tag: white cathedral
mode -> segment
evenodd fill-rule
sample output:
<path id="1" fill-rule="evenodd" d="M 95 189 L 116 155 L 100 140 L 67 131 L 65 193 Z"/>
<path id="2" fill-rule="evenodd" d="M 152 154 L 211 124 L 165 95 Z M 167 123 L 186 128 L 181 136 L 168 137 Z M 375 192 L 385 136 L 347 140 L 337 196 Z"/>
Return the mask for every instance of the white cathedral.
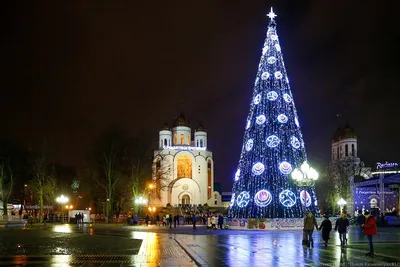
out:
<path id="1" fill-rule="evenodd" d="M 154 151 L 153 170 L 153 180 L 157 191 L 150 195 L 150 205 L 157 207 L 164 207 L 168 204 L 174 206 L 190 204 L 195 205 L 221 206 L 221 197 L 220 193 L 214 190 L 214 163 L 212 153 L 208 148 L 207 137 L 207 133 L 202 125 L 196 128 L 192 140 L 192 129 L 182 113 L 174 120 L 172 129 L 165 123 L 159 131 L 159 148 Z"/>

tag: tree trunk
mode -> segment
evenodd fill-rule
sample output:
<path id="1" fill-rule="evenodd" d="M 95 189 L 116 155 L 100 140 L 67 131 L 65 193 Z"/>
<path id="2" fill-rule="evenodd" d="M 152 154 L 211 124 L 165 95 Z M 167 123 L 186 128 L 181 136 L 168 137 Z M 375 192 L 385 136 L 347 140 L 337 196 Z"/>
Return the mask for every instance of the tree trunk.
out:
<path id="1" fill-rule="evenodd" d="M 7 205 L 8 201 L 5 199 L 3 199 L 3 216 L 7 216 L 8 214 Z"/>

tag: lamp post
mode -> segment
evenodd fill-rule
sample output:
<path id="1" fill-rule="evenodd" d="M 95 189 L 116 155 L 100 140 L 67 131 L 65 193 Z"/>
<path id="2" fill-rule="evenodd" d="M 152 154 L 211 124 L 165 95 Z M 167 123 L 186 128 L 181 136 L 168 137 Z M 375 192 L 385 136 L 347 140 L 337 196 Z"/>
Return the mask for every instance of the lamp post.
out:
<path id="1" fill-rule="evenodd" d="M 61 216 L 62 216 L 61 218 L 61 222 L 64 223 L 64 214 L 63 212 L 64 204 L 68 202 L 69 200 L 69 198 L 64 196 L 65 195 L 61 195 L 61 196 L 56 198 L 56 202 L 60 204 L 62 209 Z"/>
<path id="2" fill-rule="evenodd" d="M 339 205 L 340 209 L 340 213 L 342 213 L 344 206 L 348 203 L 342 198 L 340 198 L 337 203 Z"/>
<path id="3" fill-rule="evenodd" d="M 147 204 L 147 199 L 142 198 L 144 197 L 140 197 L 135 199 L 135 205 L 136 203 L 139 207 L 139 213 L 141 213 L 141 211 L 140 207 Z"/>
<path id="4" fill-rule="evenodd" d="M 295 168 L 291 174 L 292 178 L 298 187 L 310 187 L 314 185 L 316 180 L 320 177 L 317 171 L 311 167 L 310 166 L 306 161 L 304 161 L 300 168 Z M 304 209 L 306 209 L 307 202 L 305 200 L 304 203 Z"/>

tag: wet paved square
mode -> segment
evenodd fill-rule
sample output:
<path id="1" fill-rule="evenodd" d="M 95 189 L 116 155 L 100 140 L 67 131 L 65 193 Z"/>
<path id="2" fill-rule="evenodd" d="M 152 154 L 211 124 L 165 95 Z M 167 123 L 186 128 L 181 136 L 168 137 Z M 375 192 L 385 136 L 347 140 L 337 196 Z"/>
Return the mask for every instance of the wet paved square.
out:
<path id="1" fill-rule="evenodd" d="M 368 250 L 368 245 L 365 239 L 357 233 L 356 229 L 350 230 L 348 246 L 344 249 L 339 246 L 338 233 L 331 232 L 330 246 L 325 249 L 320 238 L 320 232 L 314 232 L 315 248 L 308 248 L 301 245 L 302 231 L 260 231 L 208 230 L 201 226 L 194 230 L 187 226 L 181 226 L 176 229 L 172 229 L 154 226 L 150 227 L 136 227 L 116 225 L 102 225 L 79 227 L 75 225 L 54 225 L 47 228 L 37 227 L 22 229 L 0 228 L 0 266 L 240 266 L 248 267 L 257 266 L 400 266 L 400 228 L 388 228 L 380 229 L 380 234 L 375 240 L 375 246 L 376 258 L 371 258 L 364 255 Z"/>

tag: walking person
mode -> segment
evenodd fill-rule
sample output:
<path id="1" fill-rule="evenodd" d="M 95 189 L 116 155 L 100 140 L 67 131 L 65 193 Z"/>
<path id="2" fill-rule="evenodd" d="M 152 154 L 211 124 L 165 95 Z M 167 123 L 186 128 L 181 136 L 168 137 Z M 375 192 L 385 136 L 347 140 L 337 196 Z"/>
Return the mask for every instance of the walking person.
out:
<path id="1" fill-rule="evenodd" d="M 338 231 L 341 244 L 341 245 L 343 248 L 346 244 L 347 246 L 347 240 L 346 236 L 347 232 L 347 228 L 349 227 L 349 221 L 345 213 L 341 213 L 339 220 L 338 218 L 335 225 L 335 231 Z"/>
<path id="2" fill-rule="evenodd" d="M 223 230 L 221 229 L 223 229 L 223 224 L 224 218 L 221 213 L 220 215 L 219 213 L 218 220 L 218 225 L 219 229 Z"/>
<path id="3" fill-rule="evenodd" d="M 194 214 L 192 219 L 193 225 L 193 229 L 196 229 L 196 225 L 197 219 L 196 215 Z"/>
<path id="4" fill-rule="evenodd" d="M 364 235 L 366 235 L 368 239 L 369 242 L 370 252 L 365 254 L 368 256 L 374 257 L 374 252 L 372 238 L 373 235 L 377 235 L 377 231 L 376 220 L 370 213 L 369 211 L 365 211 L 364 213 L 365 217 L 365 224 L 362 225 L 362 226 L 364 230 Z"/>
<path id="5" fill-rule="evenodd" d="M 306 241 L 305 243 L 311 247 L 313 247 L 313 240 L 312 236 L 314 228 L 318 231 L 318 225 L 316 220 L 311 211 L 309 211 L 307 215 L 304 219 L 304 230 L 306 234 Z"/>
<path id="6" fill-rule="evenodd" d="M 322 238 L 325 242 L 325 247 L 327 247 L 330 233 L 332 229 L 332 224 L 330 220 L 328 215 L 323 215 L 324 219 L 319 228 L 319 230 L 322 230 Z"/>
<path id="7" fill-rule="evenodd" d="M 359 232 L 360 236 L 363 236 L 364 232 L 364 230 L 362 226 L 363 225 L 365 224 L 365 217 L 362 213 L 362 210 L 359 210 L 358 213 L 357 219 L 357 223 L 359 226 Z"/>

